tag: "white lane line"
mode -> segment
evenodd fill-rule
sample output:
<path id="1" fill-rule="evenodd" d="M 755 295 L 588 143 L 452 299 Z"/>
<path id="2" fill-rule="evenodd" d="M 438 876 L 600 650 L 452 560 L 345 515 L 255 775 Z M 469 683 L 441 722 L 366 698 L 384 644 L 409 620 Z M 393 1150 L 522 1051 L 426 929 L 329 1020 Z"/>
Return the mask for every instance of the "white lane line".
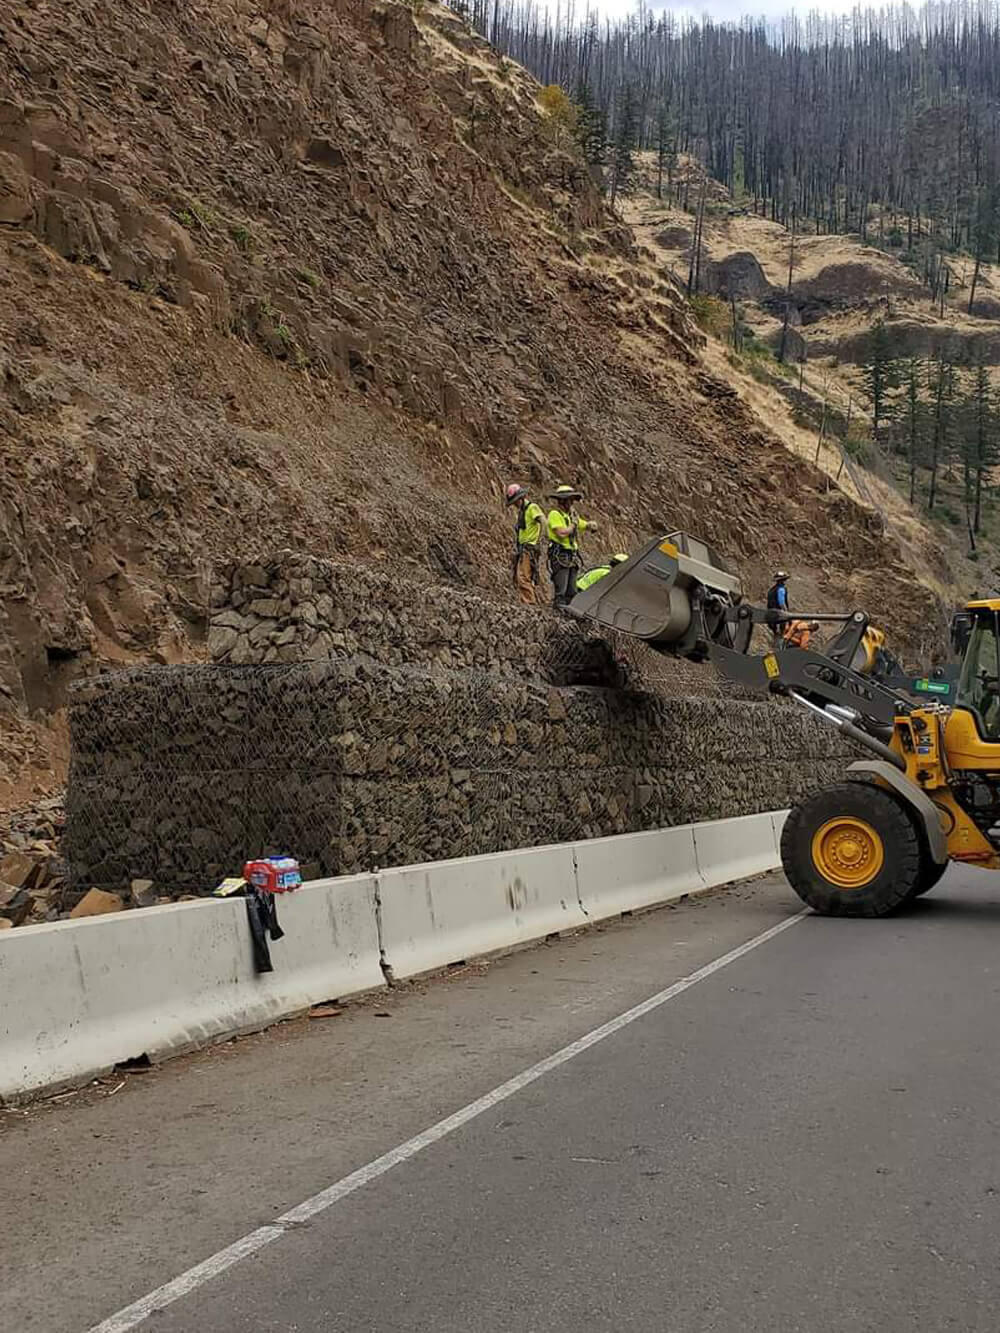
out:
<path id="1" fill-rule="evenodd" d="M 786 919 L 540 1061 L 444 1119 L 304 1201 L 269 1224 L 259 1228 L 91 1328 L 87 1333 L 126 1333 L 142 1324 L 149 1316 L 179 1300 L 287 1233 L 285 1229 L 304 1223 L 514 1095 L 526 1087 L 762 945 L 811 914 L 806 910 Z"/>

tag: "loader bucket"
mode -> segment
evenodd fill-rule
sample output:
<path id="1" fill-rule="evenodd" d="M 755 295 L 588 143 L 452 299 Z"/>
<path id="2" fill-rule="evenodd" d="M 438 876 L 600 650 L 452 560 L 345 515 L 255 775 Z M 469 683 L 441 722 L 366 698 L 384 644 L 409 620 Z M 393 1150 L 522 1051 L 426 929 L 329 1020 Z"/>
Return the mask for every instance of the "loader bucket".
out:
<path id="1" fill-rule="evenodd" d="M 739 579 L 725 568 L 714 551 L 704 543 L 680 531 L 655 538 L 603 578 L 573 598 L 568 609 L 573 614 L 645 640 L 657 650 L 678 655 L 690 653 L 702 630 L 694 621 L 690 592 L 699 585 L 728 604 L 739 602 L 742 592 Z"/>

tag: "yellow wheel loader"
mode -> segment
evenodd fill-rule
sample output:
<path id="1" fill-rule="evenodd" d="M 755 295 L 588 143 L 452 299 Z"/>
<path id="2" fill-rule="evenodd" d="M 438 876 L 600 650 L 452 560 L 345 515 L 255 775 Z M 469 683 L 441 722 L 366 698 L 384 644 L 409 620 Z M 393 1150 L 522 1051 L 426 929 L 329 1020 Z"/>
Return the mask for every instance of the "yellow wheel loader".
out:
<path id="1" fill-rule="evenodd" d="M 908 677 L 885 649 L 884 638 L 860 611 L 836 615 L 795 612 L 796 617 L 841 626 L 822 652 L 782 644 L 782 614 L 744 603 L 740 582 L 708 545 L 680 531 L 654 540 L 570 602 L 569 612 L 646 641 L 657 651 L 715 664 L 728 678 L 752 690 L 784 696 L 841 731 L 868 754 L 847 768 L 844 780 L 813 793 L 790 810 L 782 838 L 782 863 L 788 879 L 804 903 L 826 915 L 882 916 L 933 887 L 951 860 L 991 868 L 1000 867 L 1000 599 L 970 602 L 953 623 L 953 643 L 962 648 L 962 666 Z M 770 651 L 753 655 L 751 643 L 756 625 L 773 639 Z"/>

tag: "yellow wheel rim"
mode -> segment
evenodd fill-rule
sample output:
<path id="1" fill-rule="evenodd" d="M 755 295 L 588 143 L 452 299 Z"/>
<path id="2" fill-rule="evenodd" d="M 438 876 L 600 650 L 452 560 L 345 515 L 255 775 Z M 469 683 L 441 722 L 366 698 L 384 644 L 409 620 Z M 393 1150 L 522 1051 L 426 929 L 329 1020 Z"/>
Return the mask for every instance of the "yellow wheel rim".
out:
<path id="1" fill-rule="evenodd" d="M 815 867 L 828 881 L 846 890 L 855 890 L 865 887 L 875 879 L 884 865 L 884 845 L 878 833 L 866 822 L 851 816 L 843 815 L 827 821 L 815 833 L 812 840 L 812 856 Z"/>

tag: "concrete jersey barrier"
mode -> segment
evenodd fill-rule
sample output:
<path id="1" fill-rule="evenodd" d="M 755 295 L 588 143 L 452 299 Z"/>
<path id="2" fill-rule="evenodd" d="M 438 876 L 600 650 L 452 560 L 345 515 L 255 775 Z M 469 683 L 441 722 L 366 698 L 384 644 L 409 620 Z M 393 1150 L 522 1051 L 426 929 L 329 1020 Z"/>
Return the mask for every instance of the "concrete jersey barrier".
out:
<path id="1" fill-rule="evenodd" d="M 698 867 L 707 887 L 759 874 L 775 868 L 780 862 L 780 854 L 776 842 L 774 825 L 771 812 L 691 825 Z"/>
<path id="2" fill-rule="evenodd" d="M 756 815 L 574 843 L 513 851 L 311 882 L 278 902 L 284 938 L 271 945 L 275 971 L 257 975 L 243 900 L 229 899 L 171 905 L 89 919 L 26 927 L 0 935 L 0 1102 L 87 1080 L 144 1054 L 153 1061 L 285 1018 L 318 1001 L 353 995 L 383 985 L 386 973 L 400 979 L 513 947 L 777 867 L 784 811 Z"/>
<path id="3" fill-rule="evenodd" d="M 704 888 L 705 882 L 698 869 L 692 826 L 687 825 L 657 831 L 609 837 L 575 844 L 578 890 L 582 907 L 590 920 L 600 920 L 625 911 L 634 911 L 672 900 Z"/>
<path id="4" fill-rule="evenodd" d="M 0 937 L 0 1100 L 87 1079 L 110 1070 L 115 1064 L 146 1055 L 153 1061 L 242 1032 L 254 1030 L 325 998 L 366 990 L 381 984 L 373 878 L 362 876 L 311 884 L 279 901 L 279 919 L 286 936 L 271 946 L 275 972 L 256 974 L 243 899 L 209 900 L 18 929 Z"/>
<path id="5" fill-rule="evenodd" d="M 395 978 L 409 977 L 483 954 L 493 953 L 587 924 L 587 917 L 579 903 L 572 844 L 564 844 L 388 870 L 378 874 L 382 955 Z"/>

